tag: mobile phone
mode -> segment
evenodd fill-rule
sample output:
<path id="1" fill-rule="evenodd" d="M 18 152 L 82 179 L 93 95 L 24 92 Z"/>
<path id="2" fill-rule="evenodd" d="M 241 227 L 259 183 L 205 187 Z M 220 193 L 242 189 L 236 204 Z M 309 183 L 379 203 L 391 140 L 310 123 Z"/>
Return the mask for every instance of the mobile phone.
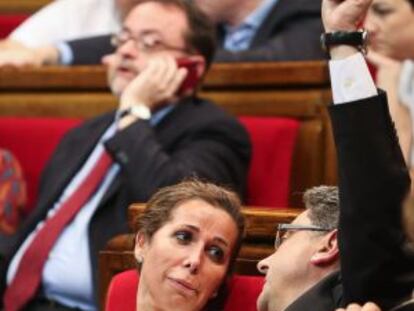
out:
<path id="1" fill-rule="evenodd" d="M 197 71 L 197 62 L 193 60 L 186 58 L 179 58 L 177 59 L 176 59 L 178 67 L 181 68 L 186 68 L 188 72 L 186 78 L 185 78 L 177 92 L 177 95 L 182 95 L 189 90 L 190 90 L 194 89 L 197 85 L 199 81 L 199 77 Z"/>

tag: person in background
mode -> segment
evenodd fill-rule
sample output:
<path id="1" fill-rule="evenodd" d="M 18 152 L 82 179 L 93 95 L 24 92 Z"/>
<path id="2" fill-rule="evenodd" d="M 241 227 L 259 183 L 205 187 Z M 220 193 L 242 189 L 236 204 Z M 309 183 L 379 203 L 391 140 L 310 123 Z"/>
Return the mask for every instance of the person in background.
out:
<path id="1" fill-rule="evenodd" d="M 332 274 L 319 282 L 290 303 L 280 304 L 284 301 L 274 292 L 270 292 L 268 296 L 274 295 L 275 301 L 273 305 L 263 306 L 258 302 L 261 311 L 306 311 L 310 310 L 329 311 L 344 307 L 352 303 L 362 304 L 371 301 L 384 310 L 390 310 L 396 306 L 401 311 L 405 301 L 411 298 L 414 282 L 414 256 L 406 243 L 407 238 L 402 225 L 402 202 L 409 191 L 410 181 L 409 176 L 388 109 L 386 96 L 375 87 L 362 53 L 367 43 L 365 35 L 357 28 L 365 16 L 372 0 L 322 0 L 322 16 L 325 32 L 322 36 L 322 43 L 332 57 L 329 66 L 334 106 L 329 107 L 338 158 L 339 194 L 340 215 L 337 236 L 340 258 L 340 272 Z M 267 275 L 266 282 L 277 282 L 278 275 Z M 372 304 L 368 304 L 363 307 L 365 311 L 376 307 Z M 353 304 L 347 310 L 359 310 L 360 306 Z M 297 232 L 287 237 L 286 244 L 300 232 Z M 293 255 L 287 253 L 285 258 L 289 261 Z M 275 254 L 282 250 L 283 243 Z"/>
<path id="2" fill-rule="evenodd" d="M 414 0 L 374 0 L 369 10 L 364 23 L 365 29 L 369 32 L 370 40 L 368 59 L 377 69 L 376 80 L 376 84 L 387 92 L 389 107 L 391 115 L 395 123 L 400 143 L 404 156 L 408 165 L 411 169 L 411 175 L 413 175 L 414 155 L 413 127 L 414 117 L 414 6 Z"/>
<path id="3" fill-rule="evenodd" d="M 64 42 L 71 40 L 110 33 L 115 33 L 119 31 L 123 20 L 129 11 L 139 0 L 55 0 L 28 18 L 5 39 L 0 41 L 0 65 L 13 65 L 17 66 L 30 65 L 51 64 L 55 62 L 65 62 L 64 53 L 68 48 Z M 56 47 L 62 51 L 62 55 L 55 55 L 56 51 L 51 47 Z M 57 60 L 52 61 L 53 56 Z"/>
<path id="4" fill-rule="evenodd" d="M 298 0 L 294 1 L 284 0 L 193 0 L 212 20 L 217 26 L 220 48 L 215 55 L 215 61 L 220 62 L 243 61 L 280 61 L 325 59 L 325 54 L 320 50 L 318 34 L 322 31 L 322 25 L 320 17 L 321 0 Z"/>
<path id="5" fill-rule="evenodd" d="M 320 0 L 226 0 L 192 0 L 203 10 L 216 25 L 217 35 L 219 39 L 219 45 L 215 57 L 215 62 L 264 61 L 286 61 L 315 60 L 326 59 L 326 54 L 320 49 L 318 34 L 323 30 L 320 15 Z M 114 48 L 111 44 L 111 35 L 105 35 L 70 41 L 60 45 L 47 45 L 37 49 L 27 49 L 24 54 L 18 55 L 14 54 L 12 49 L 0 52 L 0 66 L 11 65 L 17 66 L 28 65 L 62 64 L 69 65 L 100 64 L 103 56 L 113 52 Z"/>
<path id="6" fill-rule="evenodd" d="M 138 0 L 55 0 L 44 7 L 29 17 L 8 36 L 7 41 L 14 42 L 29 47 L 37 47 L 48 44 L 69 40 L 103 34 L 116 32 L 120 30 L 123 20 L 130 9 Z"/>
<path id="7" fill-rule="evenodd" d="M 122 30 L 113 38 L 118 50 L 107 58 L 109 88 L 119 99 L 118 109 L 87 121 L 64 136 L 48 163 L 42 175 L 36 207 L 18 233 L 18 239 L 0 265 L 1 287 L 4 307 L 6 311 L 29 310 L 43 310 L 54 307 L 60 310 L 97 310 L 98 270 L 98 252 L 104 248 L 108 240 L 118 234 L 128 232 L 127 209 L 132 202 L 144 202 L 160 188 L 193 176 L 229 186 L 243 197 L 250 156 L 250 144 L 247 132 L 237 120 L 212 103 L 197 97 L 194 92 L 210 64 L 214 50 L 214 29 L 208 18 L 191 3 L 179 0 L 142 0 L 130 12 L 124 22 Z M 183 83 L 190 70 L 192 79 L 183 90 Z M 178 67 L 184 60 L 187 67 Z"/>

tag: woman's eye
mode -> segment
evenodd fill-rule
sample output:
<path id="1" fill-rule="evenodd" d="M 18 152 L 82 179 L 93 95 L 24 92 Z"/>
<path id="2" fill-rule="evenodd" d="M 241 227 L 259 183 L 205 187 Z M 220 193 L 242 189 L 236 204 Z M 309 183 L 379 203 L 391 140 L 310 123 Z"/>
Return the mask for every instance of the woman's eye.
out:
<path id="1" fill-rule="evenodd" d="M 208 251 L 210 258 L 215 262 L 219 263 L 223 261 L 224 257 L 224 252 L 221 248 L 216 246 L 213 246 L 209 248 Z"/>
<path id="2" fill-rule="evenodd" d="M 174 236 L 175 236 L 176 240 L 181 244 L 187 244 L 191 242 L 193 237 L 192 233 L 191 232 L 183 231 L 180 231 L 176 232 Z"/>
<path id="3" fill-rule="evenodd" d="M 373 6 L 373 8 L 372 9 L 375 14 L 379 16 L 385 16 L 391 14 L 393 11 L 393 9 L 385 7 Z"/>

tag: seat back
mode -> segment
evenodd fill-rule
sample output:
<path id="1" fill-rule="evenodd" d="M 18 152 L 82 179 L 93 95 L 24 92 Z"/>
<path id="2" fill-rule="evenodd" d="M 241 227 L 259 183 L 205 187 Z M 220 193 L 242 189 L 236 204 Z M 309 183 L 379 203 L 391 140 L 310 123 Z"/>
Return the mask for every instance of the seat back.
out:
<path id="1" fill-rule="evenodd" d="M 298 120 L 290 118 L 270 117 L 258 117 L 244 116 L 238 118 L 247 130 L 250 136 L 252 144 L 252 159 L 248 177 L 247 198 L 247 205 L 255 206 L 278 207 L 280 208 L 289 206 L 289 200 L 291 167 L 294 148 L 300 124 Z"/>
<path id="2" fill-rule="evenodd" d="M 66 132 L 81 122 L 80 118 L 63 119 L 61 118 L 44 118 L 38 117 L 34 118 L 16 117 L 0 117 L 0 147 L 10 150 L 20 162 L 22 167 L 24 177 L 27 183 L 28 201 L 24 210 L 26 214 L 32 209 L 35 202 L 38 189 L 38 184 L 40 175 L 45 165 L 59 141 Z"/>
<path id="3" fill-rule="evenodd" d="M 253 117 L 245 116 L 238 118 L 246 128 L 251 138 L 253 147 L 251 167 L 249 172 L 247 204 L 254 206 L 279 207 L 287 207 L 289 198 L 291 161 L 300 122 L 294 119 L 273 117 Z M 0 147 L 9 149 L 22 164 L 23 173 L 28 185 L 28 202 L 24 213 L 29 212 L 36 201 L 36 196 L 38 189 L 39 177 L 45 165 L 59 141 L 66 132 L 81 122 L 81 118 L 20 117 L 0 117 Z"/>
<path id="4" fill-rule="evenodd" d="M 15 14 L 9 15 L 3 14 L 1 15 L 0 16 L 0 39 L 5 38 L 18 26 L 29 16 L 25 14 Z"/>
<path id="5" fill-rule="evenodd" d="M 246 311 L 256 311 L 256 301 L 260 293 L 263 286 L 263 282 L 264 278 L 261 276 L 252 276 L 234 275 L 229 284 L 229 293 L 225 305 L 224 311 L 237 311 L 241 310 Z M 107 297 L 105 311 L 116 311 L 120 310 L 127 311 L 136 311 L 136 295 L 139 282 L 138 273 L 134 270 L 128 270 L 116 275 L 112 280 L 109 287 Z"/>

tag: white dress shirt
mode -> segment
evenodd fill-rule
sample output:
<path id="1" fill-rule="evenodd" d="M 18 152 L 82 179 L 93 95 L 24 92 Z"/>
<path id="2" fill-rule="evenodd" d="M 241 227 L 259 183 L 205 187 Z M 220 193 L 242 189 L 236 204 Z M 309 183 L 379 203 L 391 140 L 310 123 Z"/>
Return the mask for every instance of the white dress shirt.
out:
<path id="1" fill-rule="evenodd" d="M 332 95 L 334 104 L 338 104 L 355 101 L 357 100 L 374 96 L 378 94 L 376 87 L 372 78 L 365 60 L 361 53 L 356 53 L 353 55 L 341 60 L 333 60 L 329 62 L 329 66 L 331 81 Z"/>
<path id="2" fill-rule="evenodd" d="M 31 16 L 10 34 L 9 38 L 13 39 L 26 45 L 32 47 L 80 38 L 117 32 L 121 26 L 121 22 L 114 3 L 115 0 L 55 0 Z"/>

